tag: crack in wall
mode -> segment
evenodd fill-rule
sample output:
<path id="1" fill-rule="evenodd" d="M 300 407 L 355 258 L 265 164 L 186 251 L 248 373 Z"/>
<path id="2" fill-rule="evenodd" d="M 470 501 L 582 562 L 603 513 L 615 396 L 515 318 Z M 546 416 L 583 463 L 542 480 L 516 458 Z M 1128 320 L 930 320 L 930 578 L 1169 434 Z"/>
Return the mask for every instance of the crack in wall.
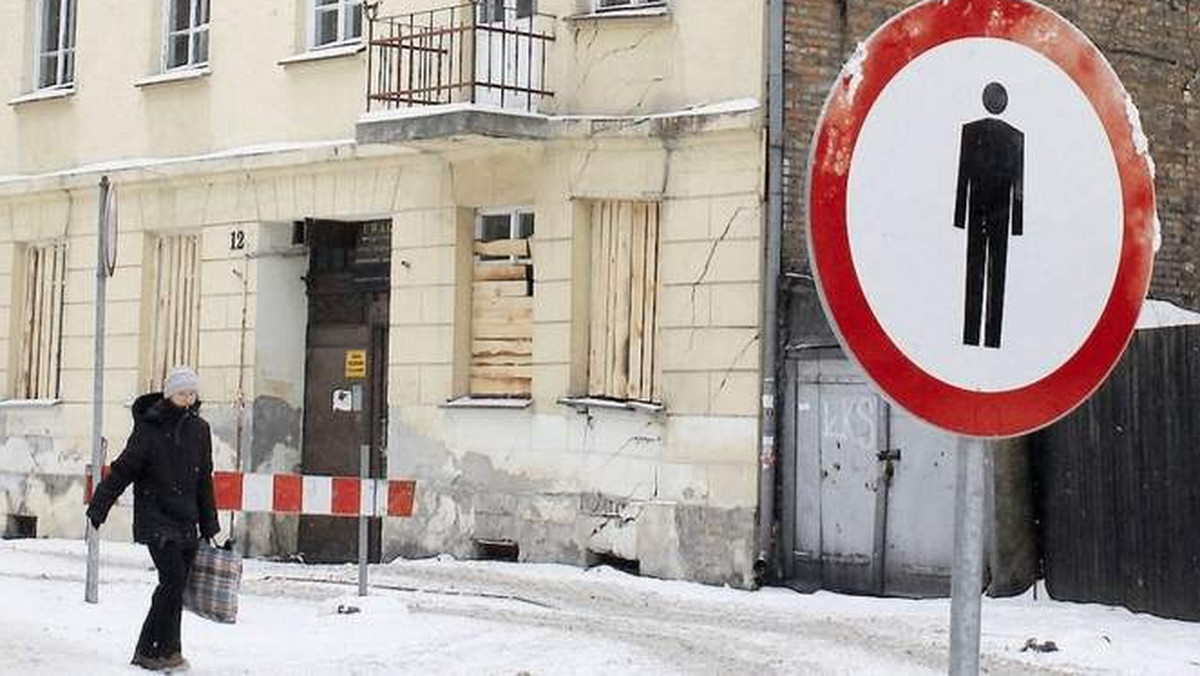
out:
<path id="1" fill-rule="evenodd" d="M 698 277 L 690 284 L 690 303 L 692 318 L 692 327 L 689 337 L 689 347 L 693 347 L 696 333 L 697 316 L 696 297 L 698 287 L 708 275 L 718 247 L 726 240 L 736 220 L 749 207 L 741 206 L 736 208 L 727 221 L 720 236 L 712 243 L 703 267 Z"/>
<path id="2" fill-rule="evenodd" d="M 723 392 L 728 383 L 733 371 L 740 360 L 748 351 L 760 338 L 760 333 L 755 333 L 737 354 L 731 362 L 729 367 L 725 370 L 723 379 L 717 389 L 717 393 Z"/>
<path id="3" fill-rule="evenodd" d="M 573 195 L 576 191 L 576 184 L 580 182 L 582 177 L 589 167 L 594 154 L 599 150 L 600 144 L 597 140 L 593 140 L 584 155 L 572 178 L 570 188 Z"/>
<path id="4" fill-rule="evenodd" d="M 660 29 L 654 28 L 645 31 L 631 43 L 623 46 L 610 49 L 594 58 L 588 60 L 579 78 L 576 86 L 576 90 L 585 90 L 593 69 L 598 65 L 611 58 L 637 50 L 648 39 Z"/>

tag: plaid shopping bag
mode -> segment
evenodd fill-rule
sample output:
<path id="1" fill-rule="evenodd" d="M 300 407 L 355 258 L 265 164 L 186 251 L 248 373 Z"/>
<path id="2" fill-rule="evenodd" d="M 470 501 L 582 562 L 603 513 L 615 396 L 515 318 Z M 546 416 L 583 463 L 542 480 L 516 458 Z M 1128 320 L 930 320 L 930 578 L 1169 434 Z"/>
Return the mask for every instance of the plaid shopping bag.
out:
<path id="1" fill-rule="evenodd" d="M 231 624 L 236 622 L 238 607 L 238 595 L 242 574 L 242 560 L 240 555 L 228 548 L 216 548 L 204 541 L 198 549 L 183 597 L 184 607 L 199 616 L 217 622 Z"/>

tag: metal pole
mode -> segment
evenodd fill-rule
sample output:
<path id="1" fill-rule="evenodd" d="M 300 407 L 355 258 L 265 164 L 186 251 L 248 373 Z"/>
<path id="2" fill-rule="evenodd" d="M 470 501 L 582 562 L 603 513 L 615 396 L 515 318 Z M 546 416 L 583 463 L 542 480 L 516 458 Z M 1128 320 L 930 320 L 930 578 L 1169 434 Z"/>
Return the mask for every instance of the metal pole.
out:
<path id="1" fill-rule="evenodd" d="M 99 187 L 99 210 L 97 240 L 94 342 L 92 449 L 92 458 L 90 468 L 92 490 L 93 496 L 102 479 L 102 468 L 105 459 L 102 438 L 104 347 L 107 270 L 108 225 L 107 220 L 107 206 L 110 187 L 109 181 L 106 175 L 101 179 Z M 99 543 L 98 531 L 92 526 L 88 518 L 86 526 L 87 558 L 85 601 L 93 604 L 98 603 Z"/>
<path id="2" fill-rule="evenodd" d="M 368 596 L 368 518 L 360 503 L 360 510 L 358 528 L 358 596 Z M 370 445 L 366 444 L 360 446 L 360 469 L 361 489 L 364 493 L 367 489 L 366 479 L 370 478 Z M 377 496 L 372 495 L 372 505 L 377 504 Z"/>
<path id="3" fill-rule="evenodd" d="M 239 337 L 239 353 L 236 404 L 235 466 L 239 472 L 247 473 L 251 471 L 249 455 L 243 456 L 243 437 L 245 429 L 245 412 L 246 408 L 245 391 L 246 351 L 248 320 L 248 276 L 249 254 L 243 256 L 243 264 L 240 272 L 234 267 L 233 274 L 238 277 L 242 285 L 241 318 Z M 228 538 L 232 540 L 243 558 L 249 555 L 249 528 L 245 512 L 231 511 L 229 519 L 230 527 Z M 236 530 L 239 514 L 244 533 L 238 538 Z"/>
<path id="4" fill-rule="evenodd" d="M 778 360 L 778 297 L 782 251 L 784 138 L 783 131 L 784 95 L 783 69 L 784 55 L 784 0 L 771 0 L 768 6 L 767 100 L 768 104 L 768 161 L 766 231 L 764 254 L 764 282 L 762 316 L 761 387 L 761 425 L 756 568 L 760 577 L 770 577 L 769 573 L 777 564 L 774 534 L 777 451 L 776 446 L 776 411 Z"/>
<path id="5" fill-rule="evenodd" d="M 980 653 L 981 600 L 983 571 L 985 504 L 985 443 L 982 439 L 959 438 L 956 466 L 954 545 L 950 639 L 950 662 L 949 673 L 953 676 L 975 676 L 979 673 Z"/>

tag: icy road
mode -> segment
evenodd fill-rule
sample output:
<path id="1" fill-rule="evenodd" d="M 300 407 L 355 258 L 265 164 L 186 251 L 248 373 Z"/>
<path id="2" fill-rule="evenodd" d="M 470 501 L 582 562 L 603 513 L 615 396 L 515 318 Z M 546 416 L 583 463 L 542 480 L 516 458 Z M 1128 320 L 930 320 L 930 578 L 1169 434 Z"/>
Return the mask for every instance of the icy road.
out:
<path id="1" fill-rule="evenodd" d="M 372 595 L 364 600 L 354 596 L 355 569 L 345 566 L 319 566 L 247 561 L 238 625 L 224 627 L 185 614 L 182 640 L 194 674 L 494 674 L 503 676 L 569 674 L 934 674 L 946 672 L 948 602 L 860 598 L 824 593 L 804 595 L 781 589 L 748 592 L 633 577 L 604 567 L 587 571 L 562 566 L 429 560 L 396 562 L 372 568 Z M 0 674 L 134 674 L 128 663 L 155 578 L 145 548 L 104 542 L 100 605 L 83 604 L 84 550 L 82 542 L 57 540 L 0 541 Z M 1032 594 L 1019 599 L 984 601 L 983 663 L 987 673 L 1127 673 L 1200 675 L 1200 624 L 1170 621 L 1115 608 L 1034 600 Z M 1021 651 L 1030 639 L 1056 642 L 1057 652 Z"/>

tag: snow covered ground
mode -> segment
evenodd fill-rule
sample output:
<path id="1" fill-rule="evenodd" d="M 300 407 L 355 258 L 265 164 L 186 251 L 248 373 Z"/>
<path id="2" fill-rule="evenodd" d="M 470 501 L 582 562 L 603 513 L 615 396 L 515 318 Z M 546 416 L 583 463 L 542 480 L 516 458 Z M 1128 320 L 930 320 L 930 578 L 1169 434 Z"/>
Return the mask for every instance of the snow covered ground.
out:
<path id="1" fill-rule="evenodd" d="M 184 648 L 197 674 L 494 674 L 503 676 L 561 674 L 912 674 L 945 673 L 948 602 L 863 598 L 823 593 L 804 595 L 777 588 L 750 592 L 632 577 L 604 567 L 587 571 L 562 566 L 430 560 L 400 561 L 372 568 L 373 595 L 363 600 L 354 595 L 355 568 L 247 561 L 239 624 L 225 627 L 185 615 Z M 100 605 L 83 604 L 84 548 L 77 540 L 0 541 L 0 674 L 132 674 L 128 662 L 155 578 L 145 548 L 104 542 Z M 1026 598 L 984 601 L 984 667 L 988 673 L 1097 673 L 1200 674 L 1200 624 L 1171 621 L 1103 606 L 1062 603 Z M 1021 652 L 1029 638 L 1057 643 L 1057 653 Z M 338 614 L 338 605 L 355 605 L 360 613 Z"/>

